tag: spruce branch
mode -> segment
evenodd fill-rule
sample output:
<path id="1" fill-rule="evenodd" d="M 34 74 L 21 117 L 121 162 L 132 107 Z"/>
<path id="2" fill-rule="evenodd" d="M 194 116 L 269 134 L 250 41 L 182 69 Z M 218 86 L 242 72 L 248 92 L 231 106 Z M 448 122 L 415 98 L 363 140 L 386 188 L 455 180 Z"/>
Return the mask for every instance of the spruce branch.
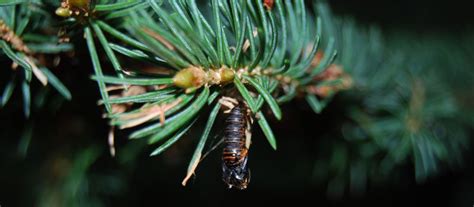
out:
<path id="1" fill-rule="evenodd" d="M 97 20 L 90 17 L 91 24 L 98 22 L 96 26 L 121 41 L 122 44 L 109 43 L 111 49 L 120 53 L 128 58 L 146 60 L 151 63 L 159 60 L 161 65 L 175 71 L 168 75 L 163 75 L 156 80 L 173 80 L 164 82 L 153 83 L 153 77 L 147 76 L 138 77 L 136 73 L 123 74 L 117 77 L 100 77 L 97 73 L 94 79 L 105 84 L 131 84 L 143 82 L 147 93 L 131 96 L 122 93 L 122 97 L 102 101 L 103 103 L 122 104 L 143 104 L 132 111 L 125 110 L 108 116 L 113 118 L 111 123 L 122 128 L 140 125 L 147 126 L 131 134 L 131 138 L 149 137 L 149 144 L 161 141 L 196 119 L 196 115 L 202 109 L 211 89 L 216 91 L 217 96 L 225 96 L 232 90 L 237 91 L 252 111 L 272 147 L 276 149 L 275 137 L 261 109 L 266 103 L 278 120 L 282 118 L 281 104 L 289 101 L 299 94 L 317 95 L 326 98 L 340 90 L 348 88 L 350 83 L 343 86 L 328 86 L 328 82 L 350 77 L 341 71 L 336 75 L 320 78 L 335 58 L 334 38 L 328 38 L 328 48 L 321 61 L 315 61 L 319 51 L 321 36 L 321 18 L 311 15 L 304 2 L 278 1 L 233 1 L 210 1 L 206 4 L 198 4 L 194 1 L 165 1 L 161 2 L 147 1 L 147 5 L 136 10 L 124 19 L 126 23 L 116 28 L 109 26 L 106 19 Z M 190 105 L 183 105 L 179 110 L 169 113 L 176 105 L 185 96 Z M 117 117 L 126 117 L 133 113 L 133 124 Z M 171 89 L 170 93 L 159 95 L 161 90 Z M 204 13 L 202 9 L 209 9 L 211 14 Z M 208 101 L 212 106 L 220 103 Z M 105 86 L 101 86 L 101 91 L 106 91 Z M 318 112 L 324 107 L 321 103 Z M 150 110 L 155 112 L 146 115 Z M 108 57 L 114 62 L 115 58 Z M 323 87 L 327 89 L 315 90 Z"/>
<path id="2" fill-rule="evenodd" d="M 318 114 L 336 92 L 350 88 L 350 76 L 339 69 L 330 69 L 336 53 L 333 34 L 322 37 L 322 19 L 317 16 L 318 11 L 309 11 L 304 1 L 222 1 L 212 0 L 202 4 L 195 1 L 99 1 L 94 5 L 87 0 L 82 0 L 77 2 L 65 0 L 57 11 L 58 15 L 68 18 L 72 22 L 82 25 L 95 73 L 93 77 L 98 83 L 102 98 L 99 104 L 104 104 L 107 111 L 105 116 L 111 119 L 110 124 L 119 129 L 136 128 L 130 135 L 131 139 L 147 138 L 149 145 L 164 141 L 151 155 L 159 154 L 181 138 L 189 129 L 208 105 L 216 110 L 210 120 L 215 119 L 221 103 L 217 99 L 228 96 L 243 100 L 249 108 L 272 148 L 276 149 L 277 143 L 266 116 L 261 110 L 267 105 L 278 120 L 284 117 L 279 105 L 292 100 L 299 95 L 306 96 L 310 105 Z M 156 74 L 149 74 L 138 69 L 124 70 L 122 58 L 143 61 L 164 69 L 166 73 Z M 98 41 L 116 75 L 105 75 L 104 69 L 107 64 L 101 60 L 96 43 Z M 202 149 L 198 147 L 188 169 L 187 179 L 193 173 L 198 163 Z M 201 140 L 205 140 L 214 121 L 210 121 Z M 320 47 L 326 47 L 324 53 L 320 52 Z M 121 10 L 112 12 L 113 8 Z M 316 95 L 324 100 L 319 101 Z"/>
<path id="3" fill-rule="evenodd" d="M 50 16 L 43 10 L 43 5 L 37 2 L 21 1 L 14 2 L 6 3 L 0 7 L 0 45 L 4 54 L 13 62 L 11 69 L 13 73 L 20 73 L 20 75 L 13 75 L 13 77 L 7 85 L 2 96 L 2 107 L 5 106 L 13 93 L 13 90 L 18 81 L 21 83 L 21 87 L 25 116 L 29 116 L 31 98 L 30 85 L 33 74 L 44 87 L 49 83 L 66 99 L 71 99 L 71 95 L 69 91 L 47 67 L 48 63 L 41 61 L 44 56 L 72 50 L 72 46 L 68 44 L 57 45 L 57 39 L 45 37 L 49 34 L 44 32 L 45 29 L 52 20 Z M 18 70 L 19 66 L 22 70 Z"/>
<path id="4" fill-rule="evenodd" d="M 348 185 L 351 192 L 362 192 L 372 180 L 382 180 L 399 171 L 401 165 L 411 165 L 417 182 L 423 182 L 443 170 L 442 166 L 457 167 L 461 162 L 469 142 L 468 131 L 472 125 L 472 118 L 460 104 L 455 92 L 442 77 L 457 73 L 443 68 L 463 68 L 459 56 L 468 56 L 461 51 L 473 49 L 451 45 L 449 50 L 443 58 L 433 52 L 439 49 L 437 44 L 412 42 L 402 38 L 385 39 L 377 27 L 363 28 L 350 19 L 336 19 L 330 15 L 328 5 L 320 2 L 310 5 L 303 1 L 277 0 L 211 0 L 207 1 L 183 0 L 63 0 L 59 3 L 45 0 L 2 0 L 0 4 L 0 45 L 2 56 L 12 63 L 11 67 L 5 67 L 12 79 L 5 84 L 0 101 L 2 107 L 6 105 L 17 89 L 21 91 L 24 113 L 28 117 L 31 112 L 31 105 L 43 105 L 33 97 L 36 78 L 43 86 L 52 85 L 65 99 L 71 99 L 71 94 L 50 69 L 56 65 L 43 61 L 44 57 L 74 50 L 73 45 L 67 42 L 74 38 L 84 39 L 92 65 L 92 79 L 97 82 L 101 98 L 97 105 L 105 106 L 104 117 L 110 120 L 109 149 L 114 156 L 114 130 L 130 130 L 130 139 L 144 139 L 146 143 L 157 146 L 150 156 L 158 156 L 182 139 L 201 118 L 208 119 L 189 163 L 183 186 L 195 172 L 199 163 L 205 157 L 202 153 L 221 116 L 229 112 L 233 105 L 224 101 L 230 100 L 247 105 L 252 121 L 257 122 L 271 147 L 276 150 L 278 145 L 271 123 L 273 119 L 280 120 L 286 117 L 281 105 L 297 98 L 304 98 L 313 112 L 320 114 L 336 95 L 343 91 L 338 100 L 343 107 L 337 120 L 335 134 L 325 135 L 332 138 L 323 140 L 321 152 L 331 159 L 320 159 L 315 162 L 314 176 L 328 181 L 328 194 L 340 196 Z M 97 157 L 96 149 L 83 153 L 88 159 L 83 161 L 89 166 Z M 30 138 L 23 138 L 21 149 L 25 153 Z M 58 23 L 52 14 L 62 17 L 63 22 Z M 203 115 L 209 109 L 210 115 Z"/>
<path id="5" fill-rule="evenodd" d="M 109 17 L 113 12 L 112 11 L 126 13 L 138 8 L 143 5 L 143 1 L 110 1 L 106 0 L 94 2 L 87 0 L 63 0 L 60 6 L 56 10 L 57 15 L 68 19 L 64 21 L 69 23 L 69 29 L 74 28 L 74 26 L 78 24 L 83 25 L 84 34 L 91 58 L 102 98 L 102 102 L 105 106 L 107 113 L 112 113 L 112 107 L 108 101 L 109 97 L 105 83 L 102 79 L 103 74 L 102 65 L 100 62 L 94 39 L 97 37 L 118 77 L 123 80 L 124 75 L 124 71 L 114 51 L 112 42 L 111 44 L 105 35 L 104 31 L 115 37 L 130 42 L 135 41 L 122 33 L 114 29 L 102 20 L 109 19 L 118 18 L 117 16 Z M 129 85 L 124 85 L 125 89 Z"/>

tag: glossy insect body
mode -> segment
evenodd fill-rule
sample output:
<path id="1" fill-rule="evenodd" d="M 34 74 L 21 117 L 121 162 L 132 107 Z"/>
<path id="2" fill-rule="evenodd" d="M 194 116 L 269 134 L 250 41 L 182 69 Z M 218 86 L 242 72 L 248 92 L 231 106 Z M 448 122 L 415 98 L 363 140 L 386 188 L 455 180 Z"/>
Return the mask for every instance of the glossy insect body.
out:
<path id="1" fill-rule="evenodd" d="M 246 144 L 248 124 L 247 108 L 243 104 L 239 104 L 232 109 L 226 121 L 227 125 L 225 129 L 224 146 L 222 158 L 223 162 L 222 166 L 223 172 L 223 180 L 228 186 L 230 188 L 234 187 L 241 190 L 246 189 L 248 184 L 250 181 L 250 172 L 247 166 L 248 152 L 248 144 Z"/>

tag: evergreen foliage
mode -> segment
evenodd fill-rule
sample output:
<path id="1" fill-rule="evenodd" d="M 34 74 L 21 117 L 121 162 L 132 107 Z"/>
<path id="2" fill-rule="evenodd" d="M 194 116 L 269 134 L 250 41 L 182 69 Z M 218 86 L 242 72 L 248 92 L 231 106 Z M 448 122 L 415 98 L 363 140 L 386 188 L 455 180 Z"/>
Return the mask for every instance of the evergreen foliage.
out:
<path id="1" fill-rule="evenodd" d="M 11 73 L 11 77 L 5 86 L 1 98 L 1 106 L 3 107 L 7 104 L 11 97 L 15 88 L 19 88 L 22 93 L 25 117 L 28 117 L 30 113 L 31 92 L 30 84 L 33 80 L 33 76 L 37 78 L 43 86 L 50 84 L 66 99 L 71 99 L 71 95 L 69 91 L 51 71 L 48 67 L 53 64 L 45 62 L 46 56 L 72 50 L 72 44 L 63 44 L 57 45 L 58 39 L 54 32 L 56 28 L 52 28 L 51 25 L 57 24 L 48 10 L 48 6 L 47 2 L 35 1 L 2 1 L 0 9 L 0 43 L 3 53 L 1 58 L 6 57 L 12 60 Z"/>
<path id="2" fill-rule="evenodd" d="M 267 1 L 241 0 L 211 0 L 207 1 L 185 0 L 64 0 L 60 3 L 47 0 L 0 0 L 0 44 L 3 62 L 13 63 L 11 67 L 1 67 L 10 71 L 11 77 L 3 86 L 1 101 L 2 111 L 15 90 L 21 90 L 25 116 L 29 116 L 32 99 L 30 89 L 35 77 L 43 85 L 51 84 L 66 100 L 73 96 L 49 68 L 55 67 L 50 58 L 86 45 L 88 56 L 93 68 L 84 71 L 98 84 L 99 104 L 112 127 L 109 137 L 110 153 L 115 156 L 114 133 L 116 129 L 125 130 L 130 139 L 141 139 L 155 148 L 150 155 L 156 157 L 175 144 L 193 128 L 200 132 L 183 185 L 195 171 L 212 136 L 217 133 L 217 120 L 228 108 L 223 102 L 227 98 L 235 98 L 247 105 L 256 123 L 273 149 L 277 149 L 277 136 L 271 128 L 270 119 L 281 120 L 285 115 L 282 105 L 297 98 L 304 99 L 317 116 L 325 116 L 324 109 L 330 106 L 334 98 L 344 108 L 337 114 L 334 134 L 321 134 L 320 149 L 313 173 L 316 180 L 327 185 L 329 196 L 342 196 L 348 186 L 351 193 L 363 193 L 371 182 L 386 181 L 389 175 L 400 173 L 405 164 L 413 166 L 415 181 L 422 182 L 449 167 L 460 167 L 469 142 L 469 130 L 473 127 L 472 111 L 463 85 L 449 84 L 444 81 L 446 77 L 466 83 L 474 74 L 447 72 L 444 68 L 471 67 L 470 55 L 474 51 L 469 47 L 463 48 L 451 42 L 413 42 L 399 34 L 388 36 L 378 28 L 359 25 L 350 18 L 333 17 L 327 3 L 283 0 Z M 86 171 L 97 158 L 97 149 L 86 148 L 76 157 L 71 171 L 83 184 L 64 178 L 65 188 L 87 189 Z M 199 121 L 205 122 L 204 129 L 193 126 Z M 472 43 L 472 37 L 462 37 L 467 44 Z"/>

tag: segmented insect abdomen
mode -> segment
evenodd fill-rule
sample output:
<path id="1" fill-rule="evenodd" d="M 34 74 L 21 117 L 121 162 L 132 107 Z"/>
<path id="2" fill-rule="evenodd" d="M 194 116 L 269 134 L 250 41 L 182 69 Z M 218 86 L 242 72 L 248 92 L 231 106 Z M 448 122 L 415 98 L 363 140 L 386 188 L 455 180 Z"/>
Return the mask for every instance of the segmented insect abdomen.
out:
<path id="1" fill-rule="evenodd" d="M 230 166 L 237 165 L 241 163 L 246 158 L 248 150 L 245 145 L 245 132 L 247 124 L 245 115 L 246 111 L 245 107 L 237 104 L 231 111 L 227 119 L 226 120 L 226 124 L 224 141 L 223 160 L 225 165 Z"/>

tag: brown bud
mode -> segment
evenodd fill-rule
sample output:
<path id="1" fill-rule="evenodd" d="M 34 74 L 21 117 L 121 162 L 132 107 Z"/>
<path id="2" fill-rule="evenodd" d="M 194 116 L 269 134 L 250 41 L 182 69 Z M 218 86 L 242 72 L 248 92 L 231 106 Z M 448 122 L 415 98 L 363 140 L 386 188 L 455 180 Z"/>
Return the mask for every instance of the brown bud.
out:
<path id="1" fill-rule="evenodd" d="M 57 15 L 61 17 L 68 17 L 72 15 L 72 11 L 70 9 L 61 7 L 58 7 L 55 12 L 56 14 Z"/>
<path id="2" fill-rule="evenodd" d="M 195 67 L 193 66 L 182 70 L 175 74 L 173 78 L 174 85 L 178 87 L 186 89 L 191 88 L 200 87 L 205 83 L 206 75 L 205 71 L 201 68 Z"/>
<path id="3" fill-rule="evenodd" d="M 219 68 L 220 78 L 221 76 L 220 84 L 224 85 L 225 84 L 232 82 L 234 79 L 235 73 L 233 69 L 225 68 L 221 68 L 220 70 Z"/>

